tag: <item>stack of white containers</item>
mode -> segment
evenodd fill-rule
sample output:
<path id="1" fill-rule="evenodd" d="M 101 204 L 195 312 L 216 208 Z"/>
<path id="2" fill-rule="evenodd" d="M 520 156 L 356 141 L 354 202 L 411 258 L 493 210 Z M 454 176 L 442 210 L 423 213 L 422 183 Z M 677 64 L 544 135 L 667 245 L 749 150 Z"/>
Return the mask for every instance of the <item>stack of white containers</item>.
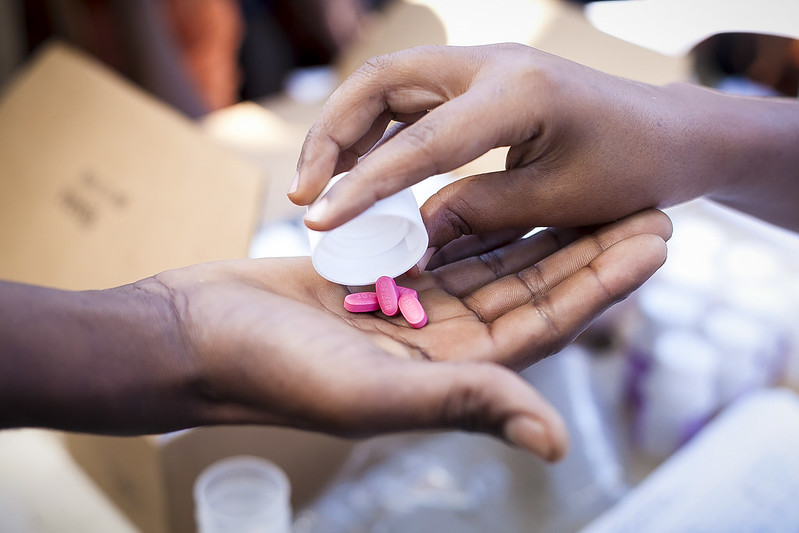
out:
<path id="1" fill-rule="evenodd" d="M 765 387 L 799 382 L 794 370 L 799 353 L 795 324 L 799 323 L 799 269 L 797 236 L 702 202 L 696 202 L 672 211 L 675 228 L 666 265 L 634 295 L 635 316 L 626 327 L 629 368 L 628 392 L 633 410 L 633 441 L 646 455 L 662 460 L 680 447 L 723 407 L 745 394 Z"/>

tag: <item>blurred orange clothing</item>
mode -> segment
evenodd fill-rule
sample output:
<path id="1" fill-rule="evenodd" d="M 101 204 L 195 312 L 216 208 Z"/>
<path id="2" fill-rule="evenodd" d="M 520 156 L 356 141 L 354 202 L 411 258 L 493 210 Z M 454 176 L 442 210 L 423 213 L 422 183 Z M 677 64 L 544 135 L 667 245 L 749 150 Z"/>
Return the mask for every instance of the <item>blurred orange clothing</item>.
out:
<path id="1" fill-rule="evenodd" d="M 243 35 L 244 27 L 238 2 L 234 0 L 165 0 L 167 13 L 177 41 L 186 70 L 210 110 L 217 109 L 234 104 L 238 99 L 238 89 L 241 79 L 237 58 Z"/>

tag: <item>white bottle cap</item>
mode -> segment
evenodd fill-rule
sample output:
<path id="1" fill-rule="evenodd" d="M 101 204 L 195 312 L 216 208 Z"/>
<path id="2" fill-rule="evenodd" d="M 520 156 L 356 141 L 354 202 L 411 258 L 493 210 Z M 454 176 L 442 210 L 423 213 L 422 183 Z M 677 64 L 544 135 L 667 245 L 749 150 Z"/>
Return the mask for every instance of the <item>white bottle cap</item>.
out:
<path id="1" fill-rule="evenodd" d="M 428 236 L 414 195 L 410 189 L 405 189 L 376 203 L 356 218 L 330 231 L 322 232 L 308 230 L 313 265 L 319 274 L 332 282 L 352 286 L 372 285 L 381 276 L 396 277 L 406 272 L 422 258 L 428 246 Z M 347 174 L 343 173 L 333 178 L 323 194 L 336 182 Z"/>

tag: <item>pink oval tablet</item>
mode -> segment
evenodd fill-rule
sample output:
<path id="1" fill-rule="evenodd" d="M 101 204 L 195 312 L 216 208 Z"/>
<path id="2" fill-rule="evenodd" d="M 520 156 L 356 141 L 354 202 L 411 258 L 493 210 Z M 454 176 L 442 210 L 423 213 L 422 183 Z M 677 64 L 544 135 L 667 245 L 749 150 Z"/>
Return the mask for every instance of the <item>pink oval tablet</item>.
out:
<path id="1" fill-rule="evenodd" d="M 418 299 L 418 295 L 416 290 L 406 287 L 401 286 L 397 286 L 399 296 L 401 296 L 404 294 L 411 294 L 413 297 Z"/>
<path id="2" fill-rule="evenodd" d="M 376 292 L 359 292 L 346 295 L 344 302 L 344 308 L 348 311 L 355 313 L 360 313 L 377 311 L 380 307 Z"/>
<path id="3" fill-rule="evenodd" d="M 383 313 L 388 316 L 395 316 L 399 310 L 398 303 L 398 291 L 396 283 L 391 277 L 385 276 L 381 276 L 375 284 L 375 287 L 380 308 Z"/>
<path id="4" fill-rule="evenodd" d="M 406 293 L 399 297 L 398 306 L 400 311 L 407 322 L 414 328 L 420 328 L 426 325 L 428 318 L 424 309 L 418 299 L 409 293 Z"/>

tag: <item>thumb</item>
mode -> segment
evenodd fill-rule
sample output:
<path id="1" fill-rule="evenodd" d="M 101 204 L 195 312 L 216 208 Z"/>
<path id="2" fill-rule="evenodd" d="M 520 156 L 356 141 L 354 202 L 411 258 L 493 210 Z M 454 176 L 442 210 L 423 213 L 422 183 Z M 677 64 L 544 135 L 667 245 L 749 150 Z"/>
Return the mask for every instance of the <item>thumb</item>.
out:
<path id="1" fill-rule="evenodd" d="M 499 171 L 469 177 L 453 182 L 440 190 L 421 207 L 422 216 L 428 231 L 431 247 L 440 248 L 446 244 L 464 235 L 483 233 L 499 230 L 525 228 L 532 229 L 531 201 L 528 181 L 513 171 Z"/>
<path id="2" fill-rule="evenodd" d="M 407 397 L 400 402 L 391 402 L 403 413 L 383 413 L 390 419 L 396 420 L 409 415 L 408 423 L 418 429 L 458 429 L 493 434 L 548 461 L 557 461 L 565 455 L 568 447 L 568 436 L 565 424 L 558 413 L 539 393 L 517 374 L 504 367 L 490 363 L 442 363 L 420 362 L 406 367 L 405 371 L 413 374 L 400 378 L 416 385 L 406 388 Z"/>

